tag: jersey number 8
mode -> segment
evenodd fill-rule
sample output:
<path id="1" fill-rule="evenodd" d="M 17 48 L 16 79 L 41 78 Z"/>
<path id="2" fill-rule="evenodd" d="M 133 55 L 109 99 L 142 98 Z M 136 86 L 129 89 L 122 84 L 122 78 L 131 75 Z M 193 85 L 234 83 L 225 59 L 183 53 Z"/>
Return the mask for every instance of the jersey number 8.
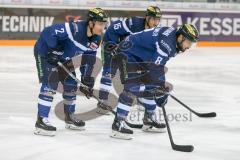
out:
<path id="1" fill-rule="evenodd" d="M 158 56 L 155 62 L 156 65 L 160 65 L 163 58 L 159 56 Z"/>

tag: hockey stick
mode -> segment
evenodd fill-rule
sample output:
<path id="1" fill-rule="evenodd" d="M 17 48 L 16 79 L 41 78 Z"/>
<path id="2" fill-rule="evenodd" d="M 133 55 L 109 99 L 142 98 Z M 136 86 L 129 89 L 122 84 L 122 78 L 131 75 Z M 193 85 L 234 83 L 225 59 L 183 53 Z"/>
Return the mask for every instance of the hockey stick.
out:
<path id="1" fill-rule="evenodd" d="M 161 107 L 163 111 L 164 118 L 166 125 L 168 133 L 169 138 L 171 145 L 172 149 L 177 151 L 186 152 L 192 152 L 194 150 L 194 146 L 190 145 L 178 145 L 174 143 L 172 135 L 168 121 L 166 113 L 165 107 Z"/>
<path id="2" fill-rule="evenodd" d="M 204 113 L 200 113 L 194 110 L 185 104 L 173 95 L 168 91 L 167 90 L 163 88 L 163 94 L 169 95 L 169 96 L 180 104 L 185 108 L 189 110 L 191 112 L 199 117 L 204 118 L 212 118 L 217 116 L 218 115 L 214 112 Z"/>
<path id="3" fill-rule="evenodd" d="M 62 68 L 63 68 L 66 73 L 72 78 L 81 86 L 87 88 L 89 87 L 85 85 L 74 75 L 60 62 L 58 62 L 58 65 Z M 96 96 L 94 95 L 91 96 L 98 101 L 99 103 L 100 101 L 100 105 L 99 105 L 102 109 L 107 110 L 114 114 L 115 116 L 116 112 L 112 109 L 112 107 L 105 104 Z M 133 124 L 126 121 L 125 121 L 128 126 L 132 128 L 142 128 L 143 125 L 139 124 Z"/>
<path id="4" fill-rule="evenodd" d="M 184 107 L 199 117 L 205 118 L 209 118 L 216 117 L 217 114 L 214 112 L 204 113 L 200 113 L 195 111 L 189 107 L 181 101 L 171 94 L 169 94 L 171 98 L 172 98 Z"/>
<path id="5" fill-rule="evenodd" d="M 178 145 L 174 143 L 171 131 L 170 126 L 168 122 L 168 120 L 165 108 L 163 105 L 163 107 L 161 106 L 158 107 L 162 108 L 163 113 L 165 122 L 166 124 L 167 129 L 170 142 L 172 149 L 177 151 L 186 152 L 192 152 L 194 149 L 195 148 L 191 145 Z M 155 101 L 157 101 L 156 98 L 156 96 L 154 96 Z"/>
<path id="6" fill-rule="evenodd" d="M 139 97 L 145 97 L 149 96 L 147 97 L 154 96 L 154 94 L 156 98 L 156 94 L 160 95 L 160 96 L 164 94 L 167 95 L 168 95 L 173 99 L 183 106 L 185 108 L 197 116 L 203 118 L 212 118 L 217 116 L 217 114 L 215 112 L 201 113 L 194 110 L 185 104 L 169 92 L 164 90 L 163 89 L 162 93 L 154 93 L 154 89 L 152 92 L 151 89 L 149 93 L 147 92 L 139 92 L 135 94 L 138 94 Z M 133 91 L 131 92 L 135 93 L 136 91 L 135 92 Z"/>
<path id="7" fill-rule="evenodd" d="M 190 145 L 178 145 L 174 143 L 172 135 L 168 121 L 166 111 L 164 105 L 163 107 L 159 106 L 161 109 L 162 107 L 165 122 L 166 124 L 167 129 L 169 138 L 171 145 L 172 149 L 177 151 L 186 152 L 192 152 L 194 150 L 194 146 Z M 170 96 L 171 97 L 183 106 L 196 115 L 200 117 L 216 117 L 216 113 L 215 112 L 205 113 L 199 113 L 193 110 L 189 107 L 179 100 L 174 96 L 169 93 L 168 93 Z M 155 96 L 155 101 L 157 101 L 156 98 Z"/>

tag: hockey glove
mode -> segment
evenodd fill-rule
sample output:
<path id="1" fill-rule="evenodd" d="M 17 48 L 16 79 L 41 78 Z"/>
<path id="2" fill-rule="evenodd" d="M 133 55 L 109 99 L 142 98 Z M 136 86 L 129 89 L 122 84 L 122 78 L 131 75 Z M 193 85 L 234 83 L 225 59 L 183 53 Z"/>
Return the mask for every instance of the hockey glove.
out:
<path id="1" fill-rule="evenodd" d="M 167 82 L 166 81 L 164 85 L 161 85 L 156 88 L 150 91 L 156 96 L 156 97 L 165 95 L 170 93 L 173 89 L 173 85 Z"/>
<path id="2" fill-rule="evenodd" d="M 60 61 L 62 54 L 63 56 L 63 51 L 61 51 L 57 49 L 51 49 L 48 51 L 47 58 L 47 62 L 52 65 L 54 66 L 58 66 L 58 64 L 56 64 Z"/>
<path id="3" fill-rule="evenodd" d="M 79 89 L 83 94 L 85 94 L 85 95 L 88 99 L 93 96 L 93 91 L 94 81 L 94 77 L 92 77 L 88 76 L 84 77 L 85 76 L 81 77 L 81 81 L 83 85 L 84 83 L 84 87 L 82 84 Z"/>
<path id="4" fill-rule="evenodd" d="M 117 55 L 119 53 L 117 51 L 118 45 L 112 42 L 107 42 L 104 47 L 105 51 L 106 52 L 112 55 L 113 56 Z"/>

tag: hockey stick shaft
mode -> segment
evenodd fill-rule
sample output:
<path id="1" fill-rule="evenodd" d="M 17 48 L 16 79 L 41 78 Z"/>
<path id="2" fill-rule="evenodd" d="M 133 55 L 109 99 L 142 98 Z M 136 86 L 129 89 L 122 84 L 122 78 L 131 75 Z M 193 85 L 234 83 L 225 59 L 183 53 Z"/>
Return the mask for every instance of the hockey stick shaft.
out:
<path id="1" fill-rule="evenodd" d="M 172 149 L 177 151 L 186 152 L 192 152 L 194 149 L 195 148 L 191 145 L 178 145 L 174 143 L 173 139 L 172 134 L 168 120 L 166 111 L 164 106 L 162 107 L 158 106 L 161 108 L 162 108 L 163 114 L 167 129 L 168 135 Z M 156 97 L 154 97 L 155 99 L 156 102 Z"/>
<path id="2" fill-rule="evenodd" d="M 166 125 L 168 133 L 169 138 L 171 145 L 172 147 L 174 143 L 173 140 L 172 135 L 168 121 L 166 113 L 165 107 L 162 107 L 162 111 L 163 111 L 164 118 Z"/>
<path id="3" fill-rule="evenodd" d="M 195 148 L 191 145 L 178 145 L 174 143 L 171 130 L 170 131 L 170 126 L 168 121 L 166 112 L 165 107 L 162 107 L 164 118 L 166 125 L 167 129 L 170 142 L 172 149 L 177 151 L 186 152 L 192 152 L 194 149 Z"/>
<path id="4" fill-rule="evenodd" d="M 85 85 L 74 75 L 60 62 L 58 62 L 58 65 L 66 71 L 67 74 L 68 72 L 68 75 L 72 78 L 80 85 L 84 87 L 89 88 L 89 87 Z M 93 95 L 92 95 L 99 103 L 100 101 L 100 100 L 97 96 Z"/>
<path id="5" fill-rule="evenodd" d="M 187 109 L 199 117 L 206 118 L 216 117 L 216 113 L 215 112 L 203 113 L 196 112 L 196 111 L 192 109 L 177 98 L 171 94 L 169 94 L 171 98 L 178 102 L 180 104 Z"/>
<path id="6" fill-rule="evenodd" d="M 58 62 L 58 65 L 65 70 L 66 73 L 68 73 L 68 75 L 72 78 L 80 85 L 84 87 L 89 87 L 83 84 L 82 83 L 78 78 L 74 75 L 60 62 Z M 94 95 L 91 96 L 94 98 L 99 102 L 101 102 L 108 111 L 110 111 L 114 116 L 116 113 L 112 108 L 112 107 L 102 103 L 101 100 L 96 96 Z M 126 121 L 126 123 L 129 127 L 134 128 L 142 128 L 143 125 L 139 124 L 133 124 L 129 122 Z"/>

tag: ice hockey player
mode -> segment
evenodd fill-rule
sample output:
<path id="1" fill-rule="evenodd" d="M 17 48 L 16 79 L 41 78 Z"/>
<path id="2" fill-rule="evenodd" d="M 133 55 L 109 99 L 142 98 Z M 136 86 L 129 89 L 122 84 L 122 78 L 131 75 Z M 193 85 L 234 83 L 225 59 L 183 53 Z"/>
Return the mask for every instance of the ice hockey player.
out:
<path id="1" fill-rule="evenodd" d="M 38 98 L 38 107 L 37 120 L 35 126 L 36 130 L 33 132 L 38 135 L 43 135 L 54 136 L 57 128 L 50 124 L 48 118 L 54 95 L 58 86 L 58 81 L 50 84 L 48 80 L 50 73 L 57 72 L 58 61 L 63 62 L 71 58 L 80 54 L 89 55 L 82 59 L 80 70 L 82 74 L 81 82 L 90 88 L 86 88 L 80 87 L 79 89 L 87 96 L 92 96 L 92 89 L 94 85 L 94 79 L 91 75 L 94 64 L 96 60 L 96 52 L 101 40 L 101 36 L 106 26 L 107 18 L 107 14 L 100 8 L 94 8 L 89 10 L 87 17 L 87 20 L 67 22 L 63 24 L 55 24 L 44 29 L 36 43 L 34 49 L 34 53 L 39 79 L 41 86 Z M 84 130 L 85 122 L 74 117 L 77 83 L 69 76 L 63 81 L 59 80 L 63 85 L 64 90 L 62 96 L 64 100 L 64 108 L 66 129 Z"/>
<path id="2" fill-rule="evenodd" d="M 116 73 L 116 68 L 111 66 L 112 59 L 113 55 L 109 49 L 111 46 L 109 45 L 115 45 L 115 46 L 127 36 L 134 33 L 142 31 L 145 29 L 147 29 L 155 27 L 159 24 L 162 13 L 160 9 L 156 6 L 149 6 L 147 9 L 145 17 L 131 17 L 124 20 L 119 20 L 112 22 L 112 23 L 105 32 L 103 40 L 102 55 L 103 68 L 101 81 L 100 82 L 100 86 L 99 99 L 106 103 L 107 103 L 108 98 L 112 83 L 112 79 Z M 100 106 L 101 104 L 102 103 L 98 103 L 97 113 L 103 114 L 107 112 L 103 111 Z M 111 48 L 114 49 L 114 47 Z"/>
<path id="3" fill-rule="evenodd" d="M 157 130 L 163 128 L 162 124 L 156 118 L 155 113 L 156 105 L 163 107 L 167 102 L 168 95 L 166 93 L 170 88 L 165 86 L 165 76 L 163 68 L 169 59 L 176 56 L 178 54 L 182 53 L 191 47 L 192 44 L 198 41 L 198 31 L 193 25 L 189 24 L 184 24 L 178 29 L 171 27 L 158 27 L 151 29 L 145 30 L 139 33 L 132 35 L 128 37 L 122 42 L 120 44 L 118 53 L 126 57 L 128 63 L 144 63 L 148 70 L 147 76 L 148 80 L 141 81 L 135 83 L 131 81 L 125 83 L 123 92 L 119 96 L 117 107 L 117 112 L 114 121 L 112 125 L 112 132 L 111 137 L 123 139 L 132 139 L 133 131 L 126 125 L 125 121 L 135 96 L 142 96 L 139 91 L 144 91 L 141 93 L 153 93 L 145 97 L 142 97 L 143 101 L 148 102 L 144 115 L 143 122 L 143 130 L 148 131 Z M 137 73 L 133 74 L 128 73 L 128 79 L 134 78 Z M 121 49 L 121 46 L 131 46 L 127 49 L 128 48 Z M 153 95 L 158 95 L 157 97 Z"/>

